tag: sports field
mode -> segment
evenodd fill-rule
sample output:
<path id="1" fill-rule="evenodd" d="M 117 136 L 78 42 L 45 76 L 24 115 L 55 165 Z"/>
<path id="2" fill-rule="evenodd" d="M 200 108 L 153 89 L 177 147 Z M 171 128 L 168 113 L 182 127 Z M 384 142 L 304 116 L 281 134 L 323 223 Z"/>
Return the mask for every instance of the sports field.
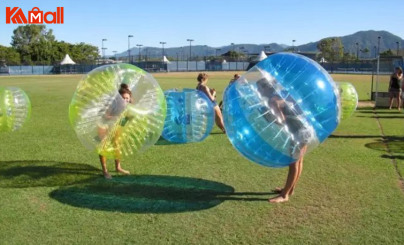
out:
<path id="1" fill-rule="evenodd" d="M 0 134 L 0 244 L 404 244 L 404 130 L 404 111 L 360 107 L 352 117 L 342 122 L 332 136 L 305 157 L 304 170 L 294 195 L 288 203 L 270 204 L 267 199 L 276 195 L 271 191 L 274 187 L 283 185 L 286 178 L 287 168 L 267 168 L 246 160 L 232 147 L 226 136 L 215 126 L 211 135 L 201 142 L 189 144 L 172 144 L 160 139 L 155 146 L 143 153 L 123 160 L 123 167 L 131 171 L 132 175 L 124 177 L 113 173 L 113 161 L 107 162 L 113 180 L 106 180 L 102 177 L 97 155 L 83 148 L 69 124 L 68 115 L 68 106 L 81 75 L 57 75 L 53 76 L 38 76 L 0 77 L 0 86 L 17 86 L 26 91 L 32 101 L 32 118 L 20 131 Z M 171 88 L 195 88 L 197 73 L 160 73 L 153 74 L 164 90 Z M 370 99 L 371 75 L 333 75 L 335 80 L 351 82 L 357 88 L 360 100 Z M 219 98 L 234 72 L 209 72 L 209 86 L 217 89 Z M 381 88 L 386 88 L 388 76 L 380 77 Z"/>

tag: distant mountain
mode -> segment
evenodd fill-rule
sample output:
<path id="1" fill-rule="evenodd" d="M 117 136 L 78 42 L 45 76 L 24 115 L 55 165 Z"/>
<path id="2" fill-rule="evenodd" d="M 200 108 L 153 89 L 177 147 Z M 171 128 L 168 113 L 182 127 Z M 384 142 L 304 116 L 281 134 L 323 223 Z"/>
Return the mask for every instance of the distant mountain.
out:
<path id="1" fill-rule="evenodd" d="M 212 47 L 204 45 L 191 45 L 192 56 L 201 56 L 199 57 L 208 56 L 214 56 L 223 54 L 229 51 L 234 50 L 238 52 L 244 52 L 250 54 L 257 54 L 263 50 L 265 50 L 268 52 L 279 52 L 284 50 L 286 45 L 282 45 L 275 43 L 269 44 L 239 44 L 217 47 Z M 178 54 L 178 58 L 185 57 L 189 57 L 190 47 L 188 44 L 187 46 L 171 48 L 165 48 L 164 53 L 167 57 L 171 57 L 176 58 Z M 142 47 L 140 51 L 141 51 L 141 56 L 147 55 L 149 57 L 162 57 L 162 48 L 152 47 Z M 131 48 L 131 56 L 138 57 L 139 53 L 139 48 Z M 128 56 L 128 51 L 127 51 L 117 54 L 117 57 L 124 57 Z"/>
<path id="2" fill-rule="evenodd" d="M 368 31 L 360 31 L 353 34 L 339 37 L 324 37 L 327 38 L 340 38 L 346 52 L 356 54 L 357 48 L 360 50 L 366 48 L 370 51 L 366 54 L 362 54 L 362 57 L 374 57 L 375 47 L 378 48 L 378 38 L 380 35 L 380 52 L 390 49 L 395 53 L 398 41 L 400 50 L 404 48 L 404 40 L 400 37 L 386 31 L 378 31 L 370 30 Z M 250 55 L 257 55 L 260 51 L 273 52 L 280 52 L 291 47 L 287 45 L 274 43 L 268 44 L 239 44 L 216 47 L 212 47 L 204 45 L 191 45 L 192 56 L 211 56 L 220 55 L 232 50 L 248 53 Z M 176 58 L 177 56 L 181 59 L 186 59 L 189 55 L 190 48 L 188 44 L 184 46 L 172 48 L 165 48 L 164 52 L 166 56 Z M 141 52 L 141 56 L 156 57 L 162 57 L 162 48 L 156 47 L 142 47 Z M 317 45 L 319 41 L 312 42 L 294 47 L 301 52 L 318 52 Z M 131 50 L 131 56 L 138 57 L 139 49 L 134 46 Z M 128 56 L 128 52 L 126 51 L 116 55 L 119 57 Z"/>
<path id="3" fill-rule="evenodd" d="M 403 49 L 404 42 L 402 38 L 391 33 L 386 31 L 375 31 L 372 30 L 368 31 L 360 31 L 353 34 L 336 38 L 340 38 L 344 47 L 345 52 L 356 54 L 357 48 L 356 43 L 358 43 L 358 48 L 359 50 L 367 48 L 370 52 L 366 55 L 374 58 L 375 50 L 375 46 L 377 50 L 378 44 L 378 38 L 380 35 L 380 53 L 389 49 L 391 49 L 394 54 L 397 49 L 397 42 L 399 42 L 399 50 Z M 312 42 L 307 44 L 297 46 L 298 50 L 302 52 L 317 52 L 317 45 L 320 40 L 316 42 Z M 330 38 L 334 38 L 336 37 L 327 37 Z"/>

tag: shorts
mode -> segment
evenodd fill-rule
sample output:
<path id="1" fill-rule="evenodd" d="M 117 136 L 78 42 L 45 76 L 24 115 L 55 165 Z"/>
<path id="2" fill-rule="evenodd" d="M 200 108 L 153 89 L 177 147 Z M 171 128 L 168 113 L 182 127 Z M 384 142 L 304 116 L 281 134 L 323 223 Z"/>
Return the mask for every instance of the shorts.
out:
<path id="1" fill-rule="evenodd" d="M 398 89 L 392 88 L 389 90 L 390 96 L 390 97 L 397 98 L 400 96 L 401 96 L 401 89 Z"/>
<path id="2" fill-rule="evenodd" d="M 296 143 L 300 144 L 305 145 L 310 142 L 314 134 L 314 133 L 311 128 L 310 128 L 297 118 L 295 117 L 287 117 L 285 122 L 288 127 L 289 132 L 293 135 L 293 138 Z"/>

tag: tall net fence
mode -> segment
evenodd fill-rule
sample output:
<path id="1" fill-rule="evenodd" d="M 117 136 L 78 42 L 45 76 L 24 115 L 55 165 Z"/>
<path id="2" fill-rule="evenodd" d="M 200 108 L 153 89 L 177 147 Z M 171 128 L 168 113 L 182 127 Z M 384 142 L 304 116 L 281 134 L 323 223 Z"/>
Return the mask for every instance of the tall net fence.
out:
<path id="1" fill-rule="evenodd" d="M 173 61 L 168 63 L 160 62 L 133 62 L 133 64 L 149 72 L 175 72 L 198 71 L 223 71 L 242 70 L 246 70 L 249 65 L 249 62 L 222 62 L 188 61 Z M 6 66 L 0 67 L 0 75 L 36 75 L 59 74 L 82 74 L 87 73 L 96 68 L 104 64 L 99 65 L 79 65 L 45 66 Z"/>
<path id="2" fill-rule="evenodd" d="M 150 61 L 142 61 L 140 62 L 130 62 L 133 64 L 149 72 L 175 72 L 198 71 L 234 71 L 247 70 L 258 62 L 238 61 L 240 62 L 198 61 L 172 61 L 168 62 Z M 4 66 L 0 67 L 0 75 L 35 75 L 58 74 L 84 74 L 104 64 L 81 64 L 79 65 L 33 66 Z M 368 59 L 346 62 L 320 62 L 319 64 L 325 68 L 329 73 L 338 73 L 377 74 L 377 59 Z M 394 68 L 399 66 L 404 68 L 404 61 L 402 56 L 390 56 L 388 57 L 381 57 L 379 63 L 379 74 L 388 74 L 394 71 Z"/>

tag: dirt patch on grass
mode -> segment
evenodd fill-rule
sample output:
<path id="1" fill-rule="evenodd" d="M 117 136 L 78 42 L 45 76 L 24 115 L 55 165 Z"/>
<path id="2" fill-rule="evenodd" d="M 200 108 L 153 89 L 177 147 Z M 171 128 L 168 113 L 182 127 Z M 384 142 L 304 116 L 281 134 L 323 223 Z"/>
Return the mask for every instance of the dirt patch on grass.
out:
<path id="1" fill-rule="evenodd" d="M 359 108 L 364 107 L 374 107 L 375 105 L 376 104 L 372 101 L 360 101 L 359 100 L 358 105 Z"/>
<path id="2" fill-rule="evenodd" d="M 404 181 L 400 179 L 399 181 L 399 185 L 402 191 L 404 192 Z"/>

